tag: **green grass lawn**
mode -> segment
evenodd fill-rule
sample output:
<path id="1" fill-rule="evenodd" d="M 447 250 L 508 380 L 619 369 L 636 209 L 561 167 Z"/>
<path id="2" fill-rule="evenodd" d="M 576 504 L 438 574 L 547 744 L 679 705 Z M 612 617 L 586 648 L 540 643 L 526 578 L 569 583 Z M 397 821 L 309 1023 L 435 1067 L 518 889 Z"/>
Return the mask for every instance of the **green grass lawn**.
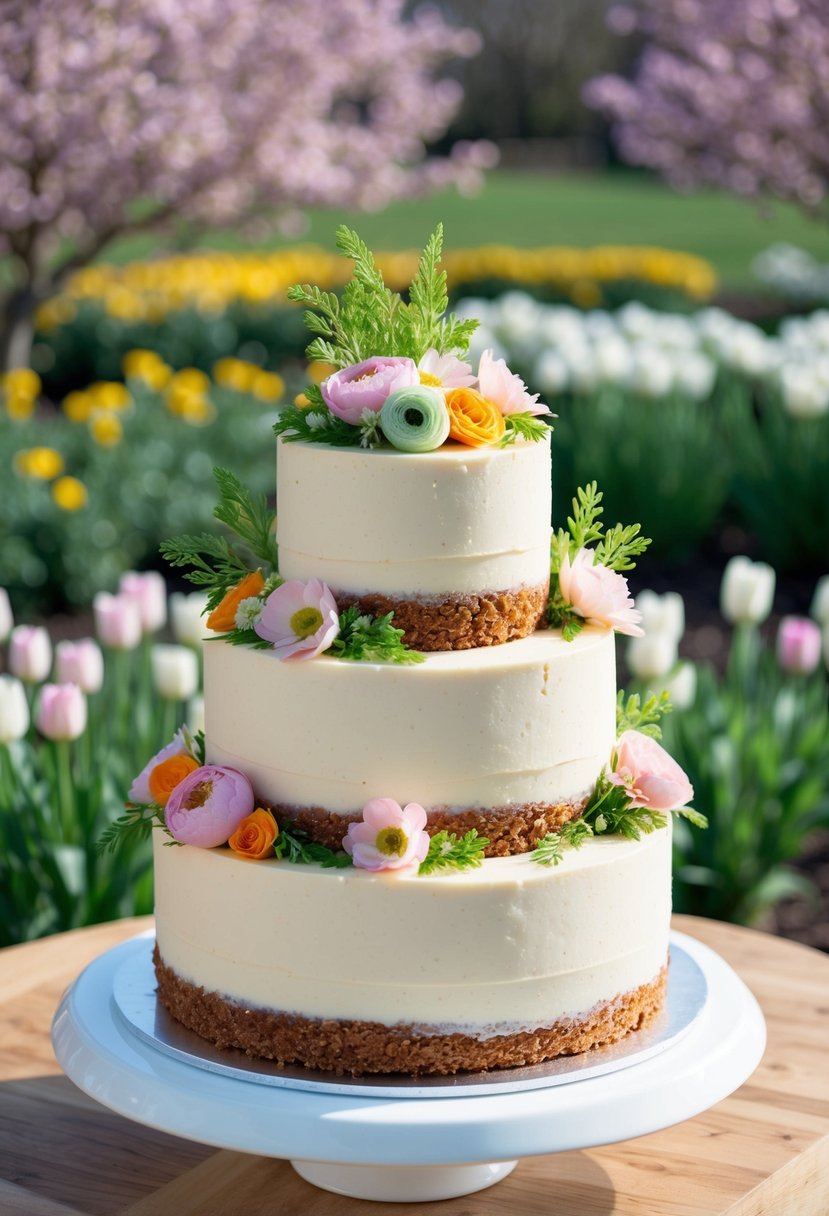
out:
<path id="1" fill-rule="evenodd" d="M 374 249 L 421 247 L 437 220 L 444 220 L 447 248 L 496 243 L 520 246 L 565 245 L 584 247 L 597 244 L 657 245 L 699 254 L 714 263 L 724 288 L 740 290 L 756 287 L 749 268 L 754 255 L 774 241 L 786 241 L 808 249 L 822 260 L 829 260 L 829 231 L 792 207 L 776 205 L 765 215 L 752 203 L 711 191 L 679 196 L 654 178 L 622 171 L 597 174 L 515 172 L 503 170 L 489 174 L 482 193 L 467 199 L 450 190 L 424 199 L 399 202 L 376 214 L 331 210 L 309 211 L 309 229 L 302 239 L 332 248 L 335 227 L 343 221 L 356 228 Z M 156 237 L 124 239 L 111 247 L 104 260 L 124 261 L 148 256 L 159 250 Z M 198 241 L 195 246 L 238 250 L 254 246 L 231 232 L 217 232 Z M 275 235 L 256 247 L 278 247 L 289 242 Z"/>

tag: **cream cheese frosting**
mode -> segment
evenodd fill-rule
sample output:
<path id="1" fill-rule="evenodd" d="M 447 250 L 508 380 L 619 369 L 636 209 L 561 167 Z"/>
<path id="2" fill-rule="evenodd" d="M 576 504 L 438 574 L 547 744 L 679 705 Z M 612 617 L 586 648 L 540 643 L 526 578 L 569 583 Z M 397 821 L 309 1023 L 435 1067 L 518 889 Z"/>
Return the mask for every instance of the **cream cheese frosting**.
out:
<path id="1" fill-rule="evenodd" d="M 371 797 L 389 797 L 430 807 L 494 807 L 566 800 L 586 794 L 609 759 L 615 736 L 615 652 L 612 632 L 587 626 L 575 640 L 566 643 L 557 631 L 542 631 L 504 645 L 474 650 L 431 653 L 418 665 L 351 663 L 321 656 L 309 662 L 282 662 L 271 653 L 212 640 L 204 648 L 207 761 L 239 768 L 248 776 L 261 799 L 293 806 L 320 806 L 333 812 L 358 812 Z"/>
<path id="2" fill-rule="evenodd" d="M 405 453 L 277 442 L 278 539 L 280 572 L 285 579 L 320 578 L 337 591 L 352 594 L 376 593 L 421 597 L 506 590 L 542 585 L 549 579 L 551 500 L 550 441 L 519 442 L 504 448 L 473 448 L 450 444 L 429 453 Z"/>
<path id="3" fill-rule="evenodd" d="M 485 860 L 478 869 L 421 876 L 415 871 L 372 873 L 358 869 L 332 870 L 280 861 L 250 862 L 225 849 L 165 848 L 163 834 L 155 832 L 157 942 L 164 962 L 185 980 L 251 1006 L 305 1015 L 463 1030 L 483 1036 L 548 1025 L 560 1017 L 574 1016 L 654 979 L 666 961 L 671 897 L 670 826 L 634 842 L 620 837 L 591 838 L 580 850 L 568 850 L 558 867 L 543 867 L 527 855 Z"/>

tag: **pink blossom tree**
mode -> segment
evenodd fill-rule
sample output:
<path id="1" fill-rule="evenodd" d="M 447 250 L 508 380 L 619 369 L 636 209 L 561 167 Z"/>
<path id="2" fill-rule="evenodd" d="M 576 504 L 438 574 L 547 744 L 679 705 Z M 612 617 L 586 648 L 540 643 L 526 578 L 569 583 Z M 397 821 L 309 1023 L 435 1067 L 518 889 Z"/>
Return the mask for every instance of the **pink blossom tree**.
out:
<path id="1" fill-rule="evenodd" d="M 638 4 L 614 6 L 609 13 L 610 27 L 620 34 L 637 33 L 645 42 L 631 81 L 612 74 L 592 80 L 585 91 L 586 101 L 615 120 L 614 134 L 624 159 L 653 168 L 681 189 L 712 183 L 746 196 L 770 195 L 796 203 L 813 214 L 825 214 L 829 168 L 829 29 L 826 0 L 638 0 Z"/>
<path id="2" fill-rule="evenodd" d="M 469 187 L 489 161 L 489 145 L 457 143 L 448 157 L 429 158 L 425 145 L 444 132 L 461 99 L 458 83 L 435 75 L 445 58 L 475 53 L 479 40 L 473 32 L 448 26 L 435 10 L 418 10 L 404 21 L 404 0 L 105 0 L 0 0 L 0 249 L 10 269 L 0 303 L 0 364 L 9 367 L 28 361 L 34 310 L 73 270 L 91 260 L 117 235 L 181 219 L 202 226 L 238 224 L 255 215 L 287 213 L 308 205 L 347 205 L 376 210 L 392 199 L 452 183 Z"/>

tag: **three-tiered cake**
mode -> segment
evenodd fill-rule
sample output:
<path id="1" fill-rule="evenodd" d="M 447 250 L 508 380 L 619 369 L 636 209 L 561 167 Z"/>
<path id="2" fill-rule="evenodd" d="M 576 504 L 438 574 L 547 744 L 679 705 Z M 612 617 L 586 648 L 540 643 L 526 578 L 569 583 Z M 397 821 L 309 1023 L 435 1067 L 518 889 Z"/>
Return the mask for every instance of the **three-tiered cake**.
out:
<path id="1" fill-rule="evenodd" d="M 662 1004 L 666 984 L 671 877 L 670 825 L 657 796 L 648 812 L 647 774 L 618 762 L 613 624 L 636 620 L 620 575 L 610 571 L 612 543 L 591 550 L 550 533 L 550 432 L 521 382 L 493 360 L 457 384 L 466 365 L 433 348 L 420 361 L 392 351 L 333 377 L 277 429 L 278 564 L 218 584 L 211 624 L 224 633 L 205 644 L 205 754 L 184 734 L 150 764 L 131 792 L 135 802 L 153 802 L 180 848 L 155 833 L 158 999 L 177 1019 L 219 1046 L 335 1072 L 450 1073 L 534 1063 L 615 1040 L 646 1022 Z M 496 400 L 496 438 L 473 443 L 465 419 L 478 429 Z M 628 806 L 646 808 L 641 831 L 613 830 Z M 439 440 L 430 448 L 414 447 L 406 427 L 417 437 L 435 416 Z M 386 391 L 377 407 L 363 403 L 382 377 Z M 403 439 L 389 411 L 400 396 Z M 391 649 L 364 642 L 382 632 Z M 363 649 L 348 646 L 362 629 Z"/>

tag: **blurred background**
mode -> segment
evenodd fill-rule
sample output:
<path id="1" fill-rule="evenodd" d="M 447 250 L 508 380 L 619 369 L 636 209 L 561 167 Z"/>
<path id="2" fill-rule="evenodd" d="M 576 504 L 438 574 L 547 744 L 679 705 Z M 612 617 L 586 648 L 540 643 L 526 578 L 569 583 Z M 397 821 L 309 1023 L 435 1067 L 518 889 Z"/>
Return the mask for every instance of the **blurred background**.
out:
<path id="1" fill-rule="evenodd" d="M 201 725 L 199 597 L 158 556 L 165 536 L 213 529 L 214 464 L 233 469 L 253 492 L 274 496 L 273 420 L 307 383 L 306 329 L 285 291 L 298 280 L 337 291 L 350 269 L 333 251 L 335 227 L 345 220 L 375 249 L 389 286 L 403 290 L 427 236 L 442 219 L 453 307 L 482 320 L 472 353 L 492 347 L 558 414 L 553 441 L 555 520 L 562 522 L 578 485 L 597 479 L 609 522 L 639 520 L 654 543 L 630 578 L 649 636 L 619 647 L 620 683 L 630 691 L 671 691 L 665 741 L 691 776 L 709 831 L 678 831 L 674 887 L 678 909 L 756 925 L 829 949 L 829 580 L 829 127 L 829 27 L 821 0 L 557 0 L 447 0 L 431 7 L 394 0 L 296 0 L 219 1 L 16 0 L 0 19 L 0 589 L 0 944 L 153 907 L 147 848 L 99 856 L 94 841 L 120 811 L 129 781 L 180 720 Z M 68 722 L 44 714 L 43 683 L 72 681 L 85 695 Z"/>

